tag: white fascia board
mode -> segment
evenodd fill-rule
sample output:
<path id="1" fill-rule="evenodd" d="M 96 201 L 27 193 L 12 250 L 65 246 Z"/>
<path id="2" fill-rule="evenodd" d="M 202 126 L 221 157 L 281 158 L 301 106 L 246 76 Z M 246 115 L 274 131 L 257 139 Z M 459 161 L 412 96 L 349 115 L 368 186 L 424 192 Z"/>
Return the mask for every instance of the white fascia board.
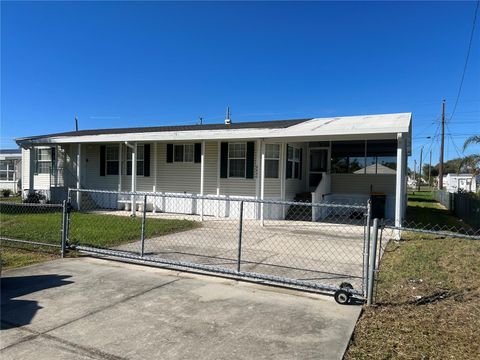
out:
<path id="1" fill-rule="evenodd" d="M 341 138 L 362 136 L 375 138 L 380 135 L 385 136 L 400 133 L 410 133 L 411 113 L 395 114 L 330 118 L 315 118 L 287 128 L 259 129 L 233 129 L 155 132 L 143 132 L 116 134 L 106 134 L 75 136 L 64 136 L 40 138 L 23 142 L 20 138 L 19 143 L 26 144 L 75 143 L 99 143 L 133 141 L 144 142 L 215 140 L 252 139 L 279 139 L 331 137 L 337 137 Z"/>

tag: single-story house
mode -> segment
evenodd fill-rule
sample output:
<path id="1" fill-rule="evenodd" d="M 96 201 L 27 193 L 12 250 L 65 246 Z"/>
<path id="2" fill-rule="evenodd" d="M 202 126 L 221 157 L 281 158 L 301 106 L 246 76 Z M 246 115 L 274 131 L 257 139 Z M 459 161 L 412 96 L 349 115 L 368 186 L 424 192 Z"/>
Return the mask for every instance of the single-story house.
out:
<path id="1" fill-rule="evenodd" d="M 291 201 L 300 197 L 316 202 L 357 203 L 365 204 L 371 193 L 386 195 L 386 217 L 401 221 L 406 207 L 407 157 L 411 152 L 412 113 L 391 114 L 233 123 L 229 118 L 222 124 L 189 125 L 83 130 L 20 138 L 15 141 L 21 146 L 24 169 L 22 185 L 24 192 L 42 191 L 52 199 L 69 187 L 101 190 L 142 191 L 181 194 L 209 195 L 233 199 L 237 197 Z M 271 218 L 285 218 L 284 211 L 262 215 Z M 236 216 L 231 211 L 224 216 Z M 192 213 L 198 210 L 188 208 Z"/>
<path id="2" fill-rule="evenodd" d="M 0 190 L 8 189 L 13 193 L 17 193 L 20 189 L 19 184 L 21 180 L 21 174 L 22 154 L 21 149 L 2 149 L 0 152 Z"/>
<path id="3" fill-rule="evenodd" d="M 446 191 L 452 193 L 456 193 L 460 191 L 469 192 L 477 192 L 477 184 L 480 180 L 480 176 L 476 176 L 473 174 L 463 174 L 449 173 L 443 177 L 443 184 Z"/>

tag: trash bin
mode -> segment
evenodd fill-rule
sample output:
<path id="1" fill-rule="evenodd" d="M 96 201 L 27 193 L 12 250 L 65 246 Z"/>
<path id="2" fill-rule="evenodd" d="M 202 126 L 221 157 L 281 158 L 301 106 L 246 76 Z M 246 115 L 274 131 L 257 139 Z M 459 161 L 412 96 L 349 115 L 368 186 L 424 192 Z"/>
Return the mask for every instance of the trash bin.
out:
<path id="1" fill-rule="evenodd" d="M 386 196 L 384 193 L 380 193 L 376 192 L 378 193 L 370 193 L 371 209 L 372 219 L 376 218 L 381 219 L 385 218 L 385 214 Z"/>

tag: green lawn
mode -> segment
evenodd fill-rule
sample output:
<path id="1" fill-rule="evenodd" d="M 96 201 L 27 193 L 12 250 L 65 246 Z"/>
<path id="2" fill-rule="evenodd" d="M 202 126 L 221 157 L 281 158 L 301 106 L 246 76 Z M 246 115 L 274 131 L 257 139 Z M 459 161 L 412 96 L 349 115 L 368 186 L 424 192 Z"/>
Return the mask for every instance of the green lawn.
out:
<path id="1" fill-rule="evenodd" d="M 433 192 L 429 191 L 421 191 L 408 194 L 408 203 L 406 217 L 407 222 L 413 225 L 423 226 L 430 225 L 437 225 L 460 228 L 470 228 L 470 226 L 455 216 L 442 205 L 435 200 Z"/>
<path id="2" fill-rule="evenodd" d="M 354 359 L 470 359 L 477 358 L 480 353 L 480 334 L 478 330 L 480 315 L 480 241 L 437 237 L 410 232 L 401 242 L 389 242 L 381 263 L 376 291 L 376 306 L 365 307 L 357 326 L 345 358 L 349 360 Z M 465 226 L 433 199 L 431 193 L 422 193 L 409 194 L 408 215 L 414 221 L 422 220 L 426 224 Z"/>
<path id="3" fill-rule="evenodd" d="M 0 196 L 0 202 L 10 202 L 21 203 L 22 201 L 21 196 L 14 196 L 6 197 Z"/>
<path id="4" fill-rule="evenodd" d="M 72 212 L 71 217 L 71 223 L 69 237 L 71 243 L 85 245 L 101 247 L 113 247 L 121 244 L 140 240 L 141 228 L 141 217 L 132 218 L 124 216 Z M 14 214 L 2 212 L 0 216 L 0 236 L 10 238 L 60 244 L 61 240 L 61 212 L 54 212 L 31 214 Z M 186 220 L 164 219 L 146 219 L 145 235 L 147 239 L 172 233 L 191 229 L 201 225 L 197 222 Z M 30 261 L 24 259 L 28 250 L 32 251 L 32 259 L 39 256 L 39 252 L 45 251 L 51 253 L 51 249 L 41 249 L 37 247 L 21 245 L 16 247 L 22 250 L 16 255 L 12 254 L 12 243 L 8 243 L 9 250 L 6 254 L 14 261 L 4 267 L 20 266 L 18 264 Z M 6 247 L 7 242 L 1 246 Z"/>

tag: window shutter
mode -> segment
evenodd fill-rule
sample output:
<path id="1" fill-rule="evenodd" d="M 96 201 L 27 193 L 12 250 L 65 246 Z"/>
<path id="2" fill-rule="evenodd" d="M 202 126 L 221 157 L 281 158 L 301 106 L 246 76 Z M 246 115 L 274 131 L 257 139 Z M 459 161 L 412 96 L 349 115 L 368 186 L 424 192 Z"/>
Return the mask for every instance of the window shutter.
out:
<path id="1" fill-rule="evenodd" d="M 166 161 L 168 163 L 173 163 L 173 144 L 167 144 Z"/>
<path id="2" fill-rule="evenodd" d="M 220 158 L 221 156 L 221 162 L 220 177 L 223 178 L 227 178 L 228 176 L 228 143 L 224 142 L 222 142 L 220 152 L 221 150 Z"/>
<path id="3" fill-rule="evenodd" d="M 51 165 L 50 170 L 51 174 L 55 174 L 56 168 L 56 149 L 55 147 L 51 147 Z"/>
<path id="4" fill-rule="evenodd" d="M 201 161 L 201 143 L 195 143 L 194 146 L 194 162 L 196 163 L 200 163 Z"/>
<path id="5" fill-rule="evenodd" d="M 286 179 L 290 179 L 292 178 L 293 170 L 292 162 L 289 162 L 288 159 L 288 151 L 289 147 L 287 144 L 286 149 L 286 154 L 285 152 L 286 161 Z"/>
<path id="6" fill-rule="evenodd" d="M 149 144 L 144 144 L 144 171 L 143 175 L 146 177 L 149 177 L 150 175 L 150 162 L 151 154 L 150 156 L 151 145 Z"/>
<path id="7" fill-rule="evenodd" d="M 300 148 L 299 153 L 299 174 L 298 178 L 301 180 L 302 179 L 303 165 L 303 150 L 304 149 Z"/>
<path id="8" fill-rule="evenodd" d="M 30 156 L 33 156 L 35 158 L 34 167 L 33 172 L 34 170 L 34 175 L 38 175 L 38 152 L 36 148 L 31 148 L 30 152 Z M 32 169 L 29 170 L 32 171 Z"/>
<path id="9" fill-rule="evenodd" d="M 246 161 L 246 178 L 250 179 L 254 178 L 254 142 L 247 142 Z"/>
<path id="10" fill-rule="evenodd" d="M 106 156 L 106 147 L 105 145 L 101 145 L 100 148 L 100 176 L 105 176 Z"/>

